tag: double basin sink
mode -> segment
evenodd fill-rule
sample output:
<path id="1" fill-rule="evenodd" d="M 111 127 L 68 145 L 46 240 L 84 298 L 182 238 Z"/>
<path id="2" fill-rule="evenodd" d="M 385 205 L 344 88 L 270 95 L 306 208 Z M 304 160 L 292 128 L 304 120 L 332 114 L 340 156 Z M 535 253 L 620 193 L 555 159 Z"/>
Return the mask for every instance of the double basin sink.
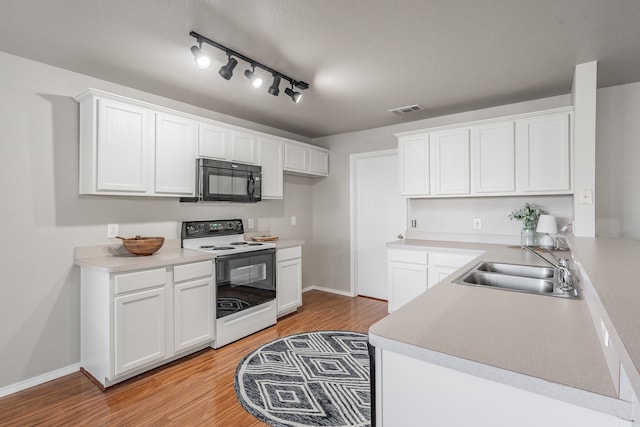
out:
<path id="1" fill-rule="evenodd" d="M 581 298 L 579 291 L 575 288 L 568 290 L 563 289 L 558 280 L 556 269 L 550 267 L 492 262 L 481 262 L 452 282 L 459 284 L 485 287 L 550 296 L 577 299 Z"/>

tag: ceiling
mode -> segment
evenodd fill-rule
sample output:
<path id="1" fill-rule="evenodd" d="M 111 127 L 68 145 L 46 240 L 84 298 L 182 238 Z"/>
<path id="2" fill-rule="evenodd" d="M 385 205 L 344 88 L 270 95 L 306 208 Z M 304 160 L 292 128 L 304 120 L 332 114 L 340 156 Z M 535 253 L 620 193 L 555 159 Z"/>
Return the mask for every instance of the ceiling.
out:
<path id="1" fill-rule="evenodd" d="M 602 87 L 640 81 L 640 0 L 205 0 L 0 0 L 0 50 L 166 97 L 288 131 L 311 138 L 406 122 L 444 114 L 569 93 L 575 64 L 599 60 L 598 85 Z M 262 89 L 252 89 L 243 73 L 248 64 L 240 61 L 230 82 L 223 79 L 216 72 L 227 61 L 223 52 L 205 45 L 202 49 L 212 57 L 212 65 L 207 71 L 196 68 L 190 49 L 195 40 L 188 34 L 193 30 L 287 75 L 311 84 L 298 105 L 284 94 L 285 80 L 278 98 L 266 93 L 271 80 L 267 74 Z M 425 110 L 398 116 L 387 110 L 419 103 Z"/>

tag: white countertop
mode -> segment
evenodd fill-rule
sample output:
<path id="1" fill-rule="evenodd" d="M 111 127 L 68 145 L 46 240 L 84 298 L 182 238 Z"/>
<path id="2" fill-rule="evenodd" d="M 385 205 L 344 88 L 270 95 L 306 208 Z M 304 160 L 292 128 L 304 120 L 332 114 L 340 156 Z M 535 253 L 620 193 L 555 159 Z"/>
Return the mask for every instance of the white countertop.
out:
<path id="1" fill-rule="evenodd" d="M 181 248 L 179 239 L 167 239 L 161 249 L 153 255 L 147 256 L 137 256 L 129 254 L 123 247 L 121 243 L 106 245 L 84 246 L 75 248 L 75 264 L 81 267 L 91 268 L 108 273 L 115 273 L 169 266 L 193 262 L 211 260 L 216 257 L 212 253 L 201 251 Z"/>
<path id="2" fill-rule="evenodd" d="M 125 250 L 120 243 L 90 246 L 83 246 L 75 248 L 75 264 L 81 267 L 87 267 L 110 273 L 114 273 L 167 266 L 215 259 L 215 255 L 208 252 L 180 248 L 180 239 L 167 239 L 161 249 L 153 255 L 147 256 L 138 256 L 132 255 Z M 276 249 L 283 249 L 305 245 L 303 240 L 285 240 L 275 241 Z"/>
<path id="3" fill-rule="evenodd" d="M 482 260 L 541 265 L 546 265 L 534 255 L 517 247 L 501 245 L 413 240 L 390 242 L 388 247 L 418 250 L 425 250 L 429 247 L 476 250 L 485 252 L 458 271 L 371 327 L 369 333 L 372 345 L 430 362 L 622 417 L 630 417 L 631 406 L 627 403 L 619 400 L 593 325 L 587 301 L 575 300 L 454 284 L 450 282 Z M 578 250 L 578 256 L 587 249 Z"/>

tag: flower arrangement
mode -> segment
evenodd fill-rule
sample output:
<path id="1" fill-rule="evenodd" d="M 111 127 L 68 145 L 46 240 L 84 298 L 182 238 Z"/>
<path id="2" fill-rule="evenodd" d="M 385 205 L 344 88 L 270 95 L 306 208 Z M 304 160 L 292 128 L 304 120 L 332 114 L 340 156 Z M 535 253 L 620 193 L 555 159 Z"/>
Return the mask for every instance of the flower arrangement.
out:
<path id="1" fill-rule="evenodd" d="M 508 217 L 512 220 L 519 220 L 523 222 L 523 228 L 534 228 L 540 215 L 544 213 L 542 209 L 537 206 L 533 204 L 526 203 L 519 209 L 513 211 Z"/>

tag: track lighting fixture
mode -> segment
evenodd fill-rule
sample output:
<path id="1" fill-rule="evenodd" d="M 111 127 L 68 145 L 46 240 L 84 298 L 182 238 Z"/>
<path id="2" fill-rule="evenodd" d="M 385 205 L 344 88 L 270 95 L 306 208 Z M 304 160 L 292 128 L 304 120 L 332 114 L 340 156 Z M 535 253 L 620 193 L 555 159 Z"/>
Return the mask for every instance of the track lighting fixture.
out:
<path id="1" fill-rule="evenodd" d="M 230 80 L 233 75 L 233 71 L 236 66 L 238 62 L 237 60 L 229 55 L 229 59 L 227 64 L 221 67 L 219 71 L 220 76 L 227 80 Z"/>
<path id="2" fill-rule="evenodd" d="M 282 79 L 286 80 L 290 83 L 291 87 L 285 89 L 285 93 L 297 104 L 303 95 L 299 92 L 294 91 L 294 87 L 303 90 L 309 89 L 309 84 L 303 81 L 296 80 L 288 76 L 265 65 L 220 44 L 193 31 L 188 34 L 195 38 L 198 45 L 191 48 L 196 64 L 203 69 L 208 67 L 210 62 L 209 58 L 201 52 L 203 42 L 224 51 L 228 58 L 228 63 L 219 69 L 219 73 L 225 80 L 230 80 L 233 75 L 233 71 L 238 63 L 238 59 L 245 61 L 250 65 L 251 69 L 245 70 L 244 74 L 251 82 L 256 89 L 262 85 L 262 79 L 255 72 L 256 67 L 261 69 L 271 74 L 274 79 L 272 84 L 268 89 L 268 93 L 277 97 L 280 92 L 279 86 Z"/>
<path id="3" fill-rule="evenodd" d="M 252 85 L 254 88 L 258 88 L 262 86 L 263 81 L 255 72 L 255 66 L 252 66 L 252 70 L 245 70 L 244 75 L 250 80 Z"/>
<path id="4" fill-rule="evenodd" d="M 199 42 L 199 46 L 195 46 L 195 45 L 191 47 L 191 52 L 193 53 L 195 62 L 200 69 L 204 69 L 208 68 L 210 64 L 210 60 L 207 56 L 202 53 L 201 48 L 203 43 Z"/>
<path id="5" fill-rule="evenodd" d="M 301 100 L 302 94 L 293 90 L 293 83 L 291 87 L 292 88 L 286 88 L 285 90 L 285 94 L 289 96 L 290 96 L 293 101 L 293 102 L 297 103 Z"/>
<path id="6" fill-rule="evenodd" d="M 279 86 L 281 81 L 281 77 L 278 75 L 274 75 L 274 79 L 272 85 L 268 88 L 268 93 L 275 96 L 278 96 L 280 91 Z"/>

